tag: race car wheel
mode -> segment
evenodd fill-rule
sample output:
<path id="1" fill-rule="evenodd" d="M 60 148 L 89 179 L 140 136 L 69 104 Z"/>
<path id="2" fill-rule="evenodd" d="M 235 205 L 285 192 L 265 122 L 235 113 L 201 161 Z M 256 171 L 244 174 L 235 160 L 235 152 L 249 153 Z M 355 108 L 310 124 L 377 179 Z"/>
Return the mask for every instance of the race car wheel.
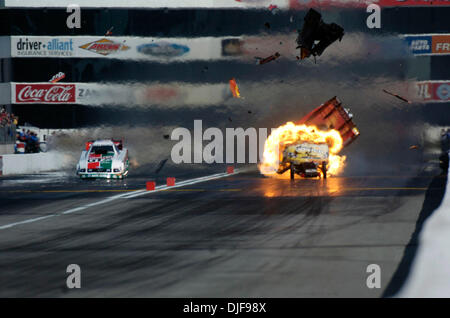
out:
<path id="1" fill-rule="evenodd" d="M 290 176 L 291 180 L 294 180 L 295 176 L 294 166 L 291 164 L 290 167 Z"/>
<path id="2" fill-rule="evenodd" d="M 327 173 L 326 162 L 322 162 L 322 167 L 321 169 L 323 173 L 323 178 L 326 179 L 327 177 Z"/>

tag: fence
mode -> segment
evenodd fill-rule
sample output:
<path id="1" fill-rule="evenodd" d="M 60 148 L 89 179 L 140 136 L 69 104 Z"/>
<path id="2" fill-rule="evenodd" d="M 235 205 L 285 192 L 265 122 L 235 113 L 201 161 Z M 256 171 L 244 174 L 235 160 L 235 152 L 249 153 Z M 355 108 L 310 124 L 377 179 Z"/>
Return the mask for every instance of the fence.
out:
<path id="1" fill-rule="evenodd" d="M 0 126 L 0 144 L 14 144 L 16 140 L 16 126 L 14 125 L 7 125 L 5 126 Z"/>

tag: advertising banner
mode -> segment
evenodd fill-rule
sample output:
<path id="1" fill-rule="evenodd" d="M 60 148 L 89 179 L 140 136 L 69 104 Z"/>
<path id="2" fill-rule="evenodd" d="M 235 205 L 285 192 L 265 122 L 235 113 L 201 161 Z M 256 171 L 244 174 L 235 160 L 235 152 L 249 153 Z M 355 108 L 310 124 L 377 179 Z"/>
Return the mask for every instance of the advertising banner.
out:
<path id="1" fill-rule="evenodd" d="M 77 0 L 75 3 L 81 7 L 96 8 L 189 8 L 233 8 L 252 9 L 267 8 L 271 6 L 281 9 L 302 9 L 313 7 L 324 9 L 335 7 L 367 7 L 368 4 L 374 3 L 384 7 L 417 6 L 437 6 L 450 5 L 450 0 L 172 0 L 168 1 L 160 0 Z M 0 0 L 0 7 L 34 7 L 65 8 L 69 5 L 75 2 L 72 0 Z"/>
<path id="2" fill-rule="evenodd" d="M 91 83 L 52 83 L 48 82 L 42 83 L 14 83 L 3 83 L 9 86 L 11 101 L 2 100 L 6 104 L 51 104 L 55 105 L 70 104 L 75 104 L 93 106 L 145 107 L 149 106 L 180 107 L 191 107 L 220 105 L 233 99 L 228 83 L 207 84 L 199 85 L 178 82 L 164 83 L 153 82 L 149 83 L 135 83 L 123 84 L 107 83 L 103 84 Z M 444 102 L 450 102 L 450 80 L 443 81 L 423 81 L 411 83 L 407 90 L 412 93 L 405 95 L 415 103 Z"/>
<path id="3" fill-rule="evenodd" d="M 76 3 L 81 7 L 120 8 L 237 8 L 260 7 L 266 7 L 272 4 L 281 7 L 287 7 L 290 0 L 169 0 L 171 1 L 163 0 L 98 0 L 94 1 L 90 0 L 76 0 L 78 1 L 68 0 L 0 0 L 0 7 L 57 7 L 64 8 L 71 4 Z"/>
<path id="4" fill-rule="evenodd" d="M 427 102 L 450 102 L 450 81 L 422 81 L 416 83 L 416 96 L 420 101 Z"/>
<path id="5" fill-rule="evenodd" d="M 117 37 L 110 36 L 104 37 L 80 36 L 10 36 L 10 55 L 0 57 L 27 58 L 105 58 L 145 60 L 161 62 L 185 61 L 198 60 L 212 60 L 222 58 L 221 49 L 221 38 L 208 37 L 192 38 L 173 38 Z"/>
<path id="6" fill-rule="evenodd" d="M 40 103 L 47 104 L 76 103 L 76 89 L 75 84 L 67 84 L 45 83 L 36 83 L 18 84 L 18 83 L 13 85 L 12 95 L 13 99 L 13 103 L 19 104 Z"/>
<path id="7" fill-rule="evenodd" d="M 446 55 L 450 54 L 450 34 L 418 34 L 416 35 L 405 35 L 403 36 L 408 45 L 411 52 L 415 55 Z"/>
<path id="8" fill-rule="evenodd" d="M 232 98 L 228 90 L 228 84 L 211 84 L 199 85 L 180 83 L 175 82 L 162 84 L 156 83 L 140 84 L 136 83 L 124 84 L 118 84 L 110 83 L 106 84 L 88 83 L 18 83 L 12 82 L 10 87 L 11 93 L 11 104 L 74 104 L 94 106 L 109 105 L 113 105 L 126 107 L 131 106 L 154 106 L 163 105 L 167 107 L 174 106 L 187 106 L 191 105 L 195 106 L 219 104 L 228 98 Z"/>
<path id="9" fill-rule="evenodd" d="M 373 3 L 378 5 L 381 7 L 422 6 L 441 6 L 450 5 L 450 0 L 288 0 L 291 2 L 289 4 L 291 9 L 299 9 L 303 10 L 309 8 L 317 8 L 324 9 L 336 7 L 351 8 L 366 8 L 368 5 Z"/>
<path id="10" fill-rule="evenodd" d="M 390 7 L 411 6 L 450 6 L 450 0 L 377 0 L 379 1 L 374 1 L 372 2 L 377 3 L 381 6 Z"/>

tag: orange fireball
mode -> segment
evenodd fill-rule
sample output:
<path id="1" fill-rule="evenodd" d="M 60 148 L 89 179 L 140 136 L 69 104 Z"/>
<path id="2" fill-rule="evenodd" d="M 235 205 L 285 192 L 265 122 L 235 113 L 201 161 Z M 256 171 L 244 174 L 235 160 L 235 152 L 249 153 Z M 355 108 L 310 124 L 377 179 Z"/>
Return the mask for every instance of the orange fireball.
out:
<path id="1" fill-rule="evenodd" d="M 233 78 L 229 80 L 230 90 L 235 98 L 241 98 L 238 86 L 235 79 Z"/>
<path id="2" fill-rule="evenodd" d="M 267 139 L 264 146 L 263 159 L 259 167 L 260 172 L 267 176 L 280 177 L 284 178 L 289 176 L 287 172 L 282 175 L 277 174 L 283 151 L 287 145 L 303 142 L 307 142 L 319 144 L 324 143 L 328 144 L 329 150 L 329 155 L 327 169 L 329 175 L 336 175 L 342 171 L 346 157 L 337 155 L 343 149 L 343 141 L 339 132 L 333 129 L 326 131 L 319 130 L 316 126 L 306 125 L 296 125 L 292 122 L 289 122 L 272 131 Z"/>

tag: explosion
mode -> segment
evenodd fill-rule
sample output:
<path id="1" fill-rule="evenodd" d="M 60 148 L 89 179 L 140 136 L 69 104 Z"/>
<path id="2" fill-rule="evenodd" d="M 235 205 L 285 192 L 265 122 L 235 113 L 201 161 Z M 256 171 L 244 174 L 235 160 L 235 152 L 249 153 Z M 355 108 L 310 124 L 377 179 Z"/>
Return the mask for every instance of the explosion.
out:
<path id="1" fill-rule="evenodd" d="M 300 142 L 321 143 L 327 143 L 329 147 L 329 156 L 327 168 L 328 175 L 336 175 L 342 171 L 346 157 L 337 155 L 343 147 L 343 141 L 339 132 L 336 130 L 321 131 L 316 126 L 304 125 L 296 125 L 292 122 L 289 122 L 272 131 L 267 139 L 264 146 L 263 159 L 259 167 L 260 172 L 265 175 L 275 177 L 288 178 L 288 171 L 281 175 L 277 173 L 282 157 L 283 151 L 287 145 Z"/>

